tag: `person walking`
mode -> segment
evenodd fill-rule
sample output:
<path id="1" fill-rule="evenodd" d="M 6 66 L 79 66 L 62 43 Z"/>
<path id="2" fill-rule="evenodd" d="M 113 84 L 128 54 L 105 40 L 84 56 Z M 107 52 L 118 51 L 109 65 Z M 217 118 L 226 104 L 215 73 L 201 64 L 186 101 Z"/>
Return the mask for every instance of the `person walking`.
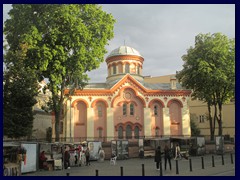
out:
<path id="1" fill-rule="evenodd" d="M 176 144 L 175 152 L 175 156 L 174 160 L 175 160 L 179 157 L 181 160 L 181 156 L 182 156 L 180 152 L 180 149 L 179 144 Z"/>
<path id="2" fill-rule="evenodd" d="M 170 171 L 171 169 L 171 152 L 169 147 L 167 146 L 169 145 L 165 145 L 164 152 L 165 167 L 165 171 L 167 166 L 167 162 L 168 160 Z"/>
<path id="3" fill-rule="evenodd" d="M 155 156 L 154 160 L 156 163 L 156 169 L 159 170 L 161 169 L 159 168 L 161 164 L 161 149 L 159 145 L 155 151 Z"/>
<path id="4" fill-rule="evenodd" d="M 65 169 L 70 169 L 70 155 L 69 151 L 67 147 L 65 147 L 64 158 L 64 165 Z"/>
<path id="5" fill-rule="evenodd" d="M 88 146 L 85 152 L 86 160 L 86 166 L 90 165 L 90 153 L 89 148 Z"/>

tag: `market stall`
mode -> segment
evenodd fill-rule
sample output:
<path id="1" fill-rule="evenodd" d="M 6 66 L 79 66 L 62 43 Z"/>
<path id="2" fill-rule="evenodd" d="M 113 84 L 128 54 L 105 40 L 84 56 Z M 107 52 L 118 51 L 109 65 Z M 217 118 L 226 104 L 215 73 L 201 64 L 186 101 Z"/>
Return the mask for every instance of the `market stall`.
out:
<path id="1" fill-rule="evenodd" d="M 63 169 L 62 165 L 63 153 L 63 144 L 61 143 L 40 143 L 39 148 L 39 153 L 41 153 L 44 152 L 46 158 L 47 168 L 50 172 L 51 171 L 55 169 Z M 39 159 L 40 158 L 40 154 L 39 155 Z M 40 159 L 39 160 L 40 163 Z"/>
<path id="2" fill-rule="evenodd" d="M 25 160 L 26 156 L 26 149 L 25 149 L 22 147 L 21 147 L 20 143 L 8 142 L 4 142 L 3 145 L 3 175 L 6 176 L 20 176 L 21 174 L 21 162 Z"/>

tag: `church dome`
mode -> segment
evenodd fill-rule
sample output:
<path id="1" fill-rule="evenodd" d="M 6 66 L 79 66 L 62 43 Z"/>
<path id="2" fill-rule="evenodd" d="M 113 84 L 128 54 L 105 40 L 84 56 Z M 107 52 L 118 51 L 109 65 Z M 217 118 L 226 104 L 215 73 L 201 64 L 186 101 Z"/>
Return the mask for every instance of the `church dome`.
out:
<path id="1" fill-rule="evenodd" d="M 106 61 L 108 70 L 107 83 L 114 82 L 117 80 L 119 80 L 127 74 L 131 74 L 132 78 L 133 77 L 139 81 L 143 81 L 142 71 L 142 67 L 144 59 L 139 52 L 135 49 L 131 47 L 125 46 L 121 46 L 111 51 L 111 53 L 107 56 Z"/>
<path id="2" fill-rule="evenodd" d="M 138 56 L 142 57 L 140 53 L 135 49 L 131 47 L 127 46 L 120 46 L 120 47 L 115 49 L 112 51 L 111 52 L 108 56 L 107 58 L 115 56 L 124 55 L 131 55 Z"/>

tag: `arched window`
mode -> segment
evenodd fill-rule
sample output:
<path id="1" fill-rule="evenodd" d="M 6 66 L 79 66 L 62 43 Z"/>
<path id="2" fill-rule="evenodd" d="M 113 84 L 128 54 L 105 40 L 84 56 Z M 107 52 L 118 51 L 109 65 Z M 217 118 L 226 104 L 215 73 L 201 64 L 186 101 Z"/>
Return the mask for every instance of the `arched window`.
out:
<path id="1" fill-rule="evenodd" d="M 130 115 L 134 115 L 134 104 L 132 102 L 130 105 Z"/>
<path id="2" fill-rule="evenodd" d="M 122 126 L 119 126 L 118 129 L 118 137 L 119 139 L 123 139 L 123 130 Z"/>
<path id="3" fill-rule="evenodd" d="M 126 130 L 126 137 L 127 139 L 131 139 L 132 137 L 132 129 L 130 125 L 127 125 Z"/>
<path id="4" fill-rule="evenodd" d="M 98 117 L 102 117 L 102 106 L 100 105 L 98 105 Z"/>
<path id="5" fill-rule="evenodd" d="M 123 106 L 123 115 L 127 115 L 127 104 L 124 103 Z"/>
<path id="6" fill-rule="evenodd" d="M 157 116 L 158 114 L 158 106 L 156 105 L 154 105 L 154 115 Z"/>
<path id="7" fill-rule="evenodd" d="M 137 74 L 140 74 L 140 66 L 138 64 L 137 69 Z"/>
<path id="8" fill-rule="evenodd" d="M 137 126 L 135 126 L 134 131 L 134 137 L 135 139 L 139 139 L 139 127 Z"/>
<path id="9" fill-rule="evenodd" d="M 113 65 L 113 74 L 114 74 L 118 73 L 116 72 L 117 70 L 116 65 Z"/>
<path id="10" fill-rule="evenodd" d="M 130 68 L 129 64 L 125 64 L 125 73 L 129 73 L 130 72 Z"/>

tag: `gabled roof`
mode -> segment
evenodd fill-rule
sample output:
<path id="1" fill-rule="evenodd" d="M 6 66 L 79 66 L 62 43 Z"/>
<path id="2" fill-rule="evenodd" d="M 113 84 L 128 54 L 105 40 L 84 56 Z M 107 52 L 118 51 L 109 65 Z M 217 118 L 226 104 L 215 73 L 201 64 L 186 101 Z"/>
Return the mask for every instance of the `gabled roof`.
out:
<path id="1" fill-rule="evenodd" d="M 183 90 L 181 89 L 173 90 L 168 87 L 170 87 L 169 85 L 159 84 L 153 84 L 140 82 L 138 81 L 129 74 L 127 74 L 119 80 L 117 80 L 113 82 L 110 83 L 112 84 L 102 83 L 96 83 L 87 85 L 83 90 L 77 89 L 75 90 L 74 95 L 77 96 L 112 96 L 115 92 L 119 90 L 127 83 L 128 83 L 130 88 L 132 88 L 146 96 L 158 95 L 171 96 L 181 95 L 188 96 L 191 94 L 191 90 Z M 66 89 L 64 93 L 65 95 L 69 93 L 69 89 Z"/>

